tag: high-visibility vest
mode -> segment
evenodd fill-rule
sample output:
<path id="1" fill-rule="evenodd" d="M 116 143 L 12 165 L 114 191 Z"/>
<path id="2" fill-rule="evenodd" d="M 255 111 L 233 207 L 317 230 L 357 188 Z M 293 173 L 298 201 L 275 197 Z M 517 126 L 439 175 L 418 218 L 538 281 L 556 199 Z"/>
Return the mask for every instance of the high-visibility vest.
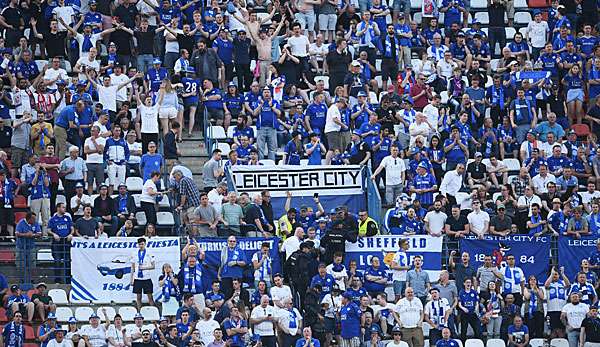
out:
<path id="1" fill-rule="evenodd" d="M 375 235 L 379 234 L 377 223 L 372 218 L 368 217 L 367 218 L 363 223 L 363 221 L 359 221 L 359 226 L 358 235 L 359 237 L 363 237 L 366 236 L 367 232 L 367 227 L 369 223 L 369 222 L 373 222 L 375 225 L 377 231 Z"/>

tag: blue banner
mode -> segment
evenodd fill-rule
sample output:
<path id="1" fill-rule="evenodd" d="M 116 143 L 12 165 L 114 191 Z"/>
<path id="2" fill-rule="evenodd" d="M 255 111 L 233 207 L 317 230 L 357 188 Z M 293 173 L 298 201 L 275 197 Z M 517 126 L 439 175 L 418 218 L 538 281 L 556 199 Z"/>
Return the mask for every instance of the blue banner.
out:
<path id="1" fill-rule="evenodd" d="M 281 267 L 278 249 L 279 242 L 279 238 L 264 238 L 260 237 L 254 238 L 243 238 L 237 237 L 237 245 L 244 251 L 246 257 L 247 265 L 244 271 L 244 282 L 249 283 L 251 287 L 254 282 L 254 270 L 251 262 L 253 254 L 259 251 L 263 242 L 268 242 L 270 245 L 270 256 L 272 260 L 272 274 L 280 272 Z M 204 250 L 206 256 L 203 263 L 203 274 L 202 279 L 205 290 L 209 290 L 211 284 L 217 277 L 217 272 L 221 262 L 220 258 L 222 249 L 227 247 L 227 239 L 223 238 L 200 238 L 197 242 L 200 248 Z"/>
<path id="2" fill-rule="evenodd" d="M 409 248 L 407 253 L 411 265 L 415 256 L 419 255 L 423 257 L 423 269 L 427 271 L 432 283 L 438 280 L 441 269 L 442 238 L 422 235 L 405 236 L 393 235 L 382 235 L 380 236 L 359 238 L 356 243 L 346 242 L 345 255 L 346 268 L 351 260 L 355 260 L 359 270 L 364 270 L 370 263 L 372 257 L 377 256 L 387 265 L 389 266 L 395 254 L 399 249 L 399 241 L 405 238 L 409 240 Z"/>
<path id="3" fill-rule="evenodd" d="M 525 235 L 513 235 L 508 237 L 485 236 L 483 240 L 479 240 L 474 236 L 468 236 L 460 240 L 460 251 L 469 253 L 474 267 L 477 268 L 483 264 L 485 255 L 492 255 L 492 260 L 495 265 L 499 267 L 505 264 L 507 255 L 515 255 L 515 265 L 521 268 L 526 276 L 535 275 L 538 281 L 544 281 L 547 277 L 547 272 L 549 267 L 550 251 L 550 244 L 551 238 L 547 236 L 536 237 Z"/>
<path id="4" fill-rule="evenodd" d="M 589 259 L 596 251 L 597 236 L 588 236 L 577 239 L 560 236 L 558 239 L 558 258 L 560 266 L 564 266 L 567 277 L 571 280 L 575 279 L 575 276 L 580 269 L 580 264 L 582 259 Z"/>

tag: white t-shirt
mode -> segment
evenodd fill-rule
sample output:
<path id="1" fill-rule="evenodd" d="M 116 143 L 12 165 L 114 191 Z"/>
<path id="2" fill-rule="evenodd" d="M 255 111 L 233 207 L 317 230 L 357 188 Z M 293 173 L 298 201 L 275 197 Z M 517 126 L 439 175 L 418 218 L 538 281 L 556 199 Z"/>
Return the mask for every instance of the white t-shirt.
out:
<path id="1" fill-rule="evenodd" d="M 292 253 L 300 249 L 300 245 L 301 241 L 299 238 L 294 235 L 289 237 L 284 241 L 282 245 L 282 249 L 284 250 L 286 255 L 286 259 L 288 259 Z"/>
<path id="2" fill-rule="evenodd" d="M 150 267 L 151 267 L 155 260 L 154 256 L 150 254 L 150 251 L 146 248 L 146 252 L 141 262 L 142 272 L 142 277 L 139 276 L 140 258 L 139 248 L 135 250 L 131 257 L 130 262 L 133 266 L 135 263 L 134 280 L 137 279 L 144 280 L 151 279 L 150 274 L 150 270 L 145 270 Z M 129 328 L 129 326 L 126 327 Z"/>
<path id="3" fill-rule="evenodd" d="M 116 101 L 117 93 L 118 86 L 114 85 L 107 87 L 101 84 L 98 84 L 97 87 L 99 102 L 103 105 L 105 109 L 115 112 L 117 111 Z"/>
<path id="4" fill-rule="evenodd" d="M 529 210 L 528 215 L 529 216 L 531 216 L 531 206 L 535 203 L 536 203 L 540 206 L 542 206 L 542 203 L 540 197 L 536 195 L 530 196 L 532 197 L 526 197 L 524 194 L 517 199 L 517 205 L 527 205 Z"/>
<path id="5" fill-rule="evenodd" d="M 324 130 L 325 134 L 332 132 L 340 131 L 342 127 L 338 124 L 334 122 L 334 118 L 341 122 L 341 114 L 336 104 L 332 104 L 328 109 L 326 116 L 326 122 Z"/>
<path id="6" fill-rule="evenodd" d="M 546 193 L 548 192 L 547 185 L 550 182 L 556 183 L 556 179 L 554 175 L 549 173 L 547 173 L 545 177 L 543 177 L 539 174 L 533 177 L 532 179 L 532 183 L 536 192 L 540 194 Z"/>
<path id="7" fill-rule="evenodd" d="M 107 346 L 106 341 L 106 330 L 104 324 L 99 324 L 95 329 L 90 325 L 86 325 L 81 328 L 80 333 L 83 336 L 88 336 L 90 345 L 93 347 L 103 347 Z"/>
<path id="8" fill-rule="evenodd" d="M 580 328 L 583 320 L 586 316 L 589 310 L 589 306 L 587 304 L 579 302 L 581 303 L 574 305 L 571 303 L 566 304 L 563 308 L 561 312 L 566 314 L 567 321 L 569 325 L 573 328 Z"/>
<path id="9" fill-rule="evenodd" d="M 156 193 L 157 189 L 156 185 L 152 179 L 149 179 L 144 183 L 142 191 L 140 198 L 140 201 L 151 203 L 155 203 L 156 201 L 155 197 L 148 194 L 148 193 L 151 189 L 155 191 Z"/>
<path id="10" fill-rule="evenodd" d="M 92 205 L 92 199 L 89 195 L 83 194 L 80 199 L 76 196 L 78 195 L 76 195 L 72 197 L 70 202 L 70 206 L 74 207 L 77 206 L 77 201 L 78 199 L 82 202 L 78 209 L 74 214 L 74 215 L 79 216 L 83 216 L 84 214 L 84 205 Z"/>
<path id="11" fill-rule="evenodd" d="M 447 220 L 447 215 L 443 212 L 429 211 L 424 218 L 424 221 L 428 223 L 431 231 L 430 235 L 435 236 L 442 236 L 445 225 L 445 221 Z"/>
<path id="12" fill-rule="evenodd" d="M 75 13 L 74 9 L 70 6 L 61 6 L 63 7 L 58 6 L 60 7 L 55 7 L 52 11 L 53 14 L 58 18 L 62 18 L 64 22 L 64 23 L 68 25 L 73 24 L 73 17 Z M 67 29 L 59 20 L 58 25 L 58 30 L 61 31 L 66 31 Z"/>
<path id="13" fill-rule="evenodd" d="M 321 46 L 318 46 L 317 43 L 312 43 L 309 48 L 309 51 L 310 55 L 314 55 L 317 61 L 322 61 L 324 60 L 324 56 L 327 55 L 328 51 L 328 45 L 323 43 Z"/>
<path id="14" fill-rule="evenodd" d="M 594 191 L 591 193 L 590 194 L 587 190 L 585 191 L 578 194 L 580 194 L 582 198 L 582 202 L 585 204 L 587 204 L 591 202 L 594 199 L 600 198 L 600 191 Z"/>
<path id="15" fill-rule="evenodd" d="M 95 164 L 101 164 L 104 162 L 103 155 L 102 153 L 88 153 L 86 159 L 86 163 Z M 92 140 L 91 137 L 85 140 L 84 146 L 86 146 L 91 150 L 95 150 L 97 149 Z M 106 144 L 106 139 L 102 137 L 99 137 L 95 139 L 95 140 L 98 145 L 103 146 Z"/>
<path id="16" fill-rule="evenodd" d="M 62 342 L 58 343 L 55 339 L 50 340 L 46 346 L 47 347 L 72 347 L 72 341 L 65 338 L 64 338 Z"/>
<path id="17" fill-rule="evenodd" d="M 334 271 L 333 268 L 334 264 L 328 264 L 326 268 L 327 273 L 333 276 L 341 291 L 345 291 L 345 281 L 348 277 L 348 275 L 346 271 L 346 269 L 342 264 L 342 270 L 340 271 Z"/>
<path id="18" fill-rule="evenodd" d="M 110 75 L 111 79 L 111 85 L 116 86 L 122 85 L 128 81 L 129 81 L 129 77 L 126 75 L 122 73 L 118 76 L 114 73 Z M 117 101 L 127 101 L 127 87 L 123 87 L 123 88 L 117 91 Z"/>
<path id="19" fill-rule="evenodd" d="M 278 301 L 280 301 L 286 298 L 292 299 L 292 294 L 290 288 L 286 285 L 282 285 L 282 287 L 280 287 L 274 286 L 270 288 L 270 292 L 273 302 Z"/>
<path id="20" fill-rule="evenodd" d="M 84 56 L 86 57 L 80 57 L 77 62 L 76 64 L 80 65 L 81 67 L 80 71 L 84 71 L 89 68 L 90 68 L 98 72 L 100 71 L 100 65 L 99 61 L 95 59 L 91 61 L 90 61 L 88 56 Z M 80 72 L 77 77 L 81 80 L 87 80 L 87 76 L 84 72 Z"/>
<path id="21" fill-rule="evenodd" d="M 301 35 L 297 37 L 296 36 L 292 36 L 288 38 L 288 43 L 290 46 L 290 51 L 293 56 L 298 57 L 306 57 L 308 54 L 307 48 L 310 43 L 308 39 L 305 35 Z"/>
<path id="22" fill-rule="evenodd" d="M 546 33 L 550 31 L 546 21 L 542 21 L 538 23 L 534 21 L 528 23 L 526 31 L 531 43 L 532 47 L 539 48 L 543 48 L 546 42 Z"/>
<path id="23" fill-rule="evenodd" d="M 138 105 L 138 111 L 140 112 L 141 122 L 141 130 L 140 128 L 141 133 L 153 134 L 157 134 L 159 132 L 158 115 L 159 105 L 157 104 L 150 107 L 143 105 Z"/>
<path id="24" fill-rule="evenodd" d="M 433 127 L 437 132 L 438 127 L 439 117 L 439 109 L 432 104 L 428 104 L 428 105 L 424 107 L 422 113 L 426 116 L 427 120 Z"/>
<path id="25" fill-rule="evenodd" d="M 488 213 L 484 211 L 480 210 L 478 214 L 474 211 L 468 214 L 467 218 L 469 222 L 471 230 L 474 232 L 478 233 L 482 232 L 486 221 L 489 225 L 490 218 Z"/>
<path id="26" fill-rule="evenodd" d="M 127 142 L 128 147 L 130 151 L 131 154 L 133 150 L 134 151 L 141 151 L 142 149 L 142 145 L 140 142 L 136 142 L 132 143 Z M 130 154 L 130 159 L 129 157 L 128 163 L 133 164 L 139 164 L 141 161 L 141 156 L 137 155 Z"/>
<path id="27" fill-rule="evenodd" d="M 385 184 L 388 185 L 399 185 L 403 183 L 402 178 L 402 173 L 406 171 L 406 167 L 403 159 L 399 157 L 394 158 L 390 155 L 383 158 L 380 165 L 386 169 Z"/>
<path id="28" fill-rule="evenodd" d="M 107 338 L 112 337 L 116 343 L 123 343 L 124 345 L 124 335 L 122 330 L 126 327 L 121 327 L 121 329 L 117 329 L 114 324 L 111 324 L 107 332 Z"/>
<path id="29" fill-rule="evenodd" d="M 200 338 L 206 347 L 209 344 L 214 341 L 214 337 L 213 333 L 215 329 L 220 328 L 219 323 L 213 319 L 207 320 L 201 320 L 197 322 L 196 327 L 200 334 Z"/>
<path id="30" fill-rule="evenodd" d="M 142 331 L 146 329 L 150 331 L 151 332 L 151 334 L 154 329 L 153 325 L 142 325 L 142 327 L 138 327 L 138 326 L 134 324 L 130 324 L 125 327 L 126 330 L 125 334 L 125 336 L 130 337 L 134 334 L 140 334 L 140 337 L 137 339 L 131 341 L 134 342 L 142 342 L 141 333 Z"/>
<path id="31" fill-rule="evenodd" d="M 409 347 L 407 343 L 403 341 L 399 341 L 399 342 L 397 345 L 395 341 L 391 341 L 384 347 Z"/>
<path id="32" fill-rule="evenodd" d="M 332 293 L 327 293 L 324 297 L 321 302 L 321 304 L 329 304 L 328 308 L 325 312 L 325 317 L 331 318 L 335 318 L 337 313 L 339 313 L 341 309 L 342 305 L 342 296 L 340 295 L 335 296 L 335 297 L 330 294 Z"/>
<path id="33" fill-rule="evenodd" d="M 148 13 L 155 12 L 155 8 L 154 8 L 149 5 L 144 1 L 140 1 L 136 4 L 136 8 L 137 8 L 139 13 Z M 147 18 L 149 26 L 157 26 L 157 17 L 155 16 L 150 16 Z M 159 7 L 160 5 L 155 2 L 156 1 L 150 0 L 151 3 L 154 3 L 155 7 Z M 204 344 L 207 345 L 209 344 Z"/>
<path id="34" fill-rule="evenodd" d="M 261 336 L 275 336 L 274 327 L 274 321 L 264 321 L 253 325 L 253 333 L 257 334 Z M 263 318 L 269 316 L 276 317 L 276 309 L 272 306 L 263 307 L 259 305 L 254 308 L 251 313 L 250 318 L 253 319 L 258 319 Z"/>
<path id="35" fill-rule="evenodd" d="M 177 40 L 173 40 L 173 41 L 166 40 L 165 47 L 165 52 L 168 53 L 179 53 L 179 44 Z M 174 29 L 170 28 L 177 34 L 181 34 L 184 32 L 178 29 Z M 166 38 L 167 34 L 171 34 L 166 30 L 165 29 L 164 34 Z"/>
<path id="36" fill-rule="evenodd" d="M 421 302 L 418 298 L 414 297 L 410 301 L 406 298 L 400 299 L 396 305 L 396 311 L 398 314 L 403 328 L 416 328 L 420 319 L 421 314 L 420 314 L 423 310 L 423 306 Z"/>
<path id="37" fill-rule="evenodd" d="M 213 189 L 208 192 L 207 196 L 209 201 L 209 204 L 213 206 L 214 207 L 216 211 L 221 211 L 222 209 L 223 198 L 224 196 L 218 193 L 217 189 Z"/>
<path id="38" fill-rule="evenodd" d="M 60 68 L 58 69 L 48 68 L 44 74 L 43 80 L 52 80 L 58 77 L 63 80 L 66 80 L 68 77 L 67 73 L 64 69 Z M 48 89 L 57 89 L 57 87 L 56 83 L 52 83 L 54 84 L 48 86 Z"/>
<path id="39" fill-rule="evenodd" d="M 20 116 L 24 114 L 25 111 L 32 113 L 31 100 L 29 95 L 26 90 L 24 90 L 14 87 L 11 95 L 13 104 L 15 108 L 15 114 Z M 35 114 L 32 115 L 35 116 Z"/>
<path id="40" fill-rule="evenodd" d="M 397 263 L 398 265 L 403 266 L 405 267 L 409 265 L 409 258 L 406 252 L 402 251 L 397 251 L 393 257 L 393 261 Z M 392 280 L 395 281 L 406 281 L 407 270 L 392 270 Z"/>

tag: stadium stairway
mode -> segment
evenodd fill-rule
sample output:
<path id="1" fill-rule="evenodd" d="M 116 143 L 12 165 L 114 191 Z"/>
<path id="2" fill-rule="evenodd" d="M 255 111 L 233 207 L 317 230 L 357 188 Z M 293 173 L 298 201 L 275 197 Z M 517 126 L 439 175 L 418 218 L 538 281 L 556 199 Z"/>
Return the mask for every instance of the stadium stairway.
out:
<path id="1" fill-rule="evenodd" d="M 180 161 L 183 165 L 192 171 L 194 180 L 198 187 L 202 188 L 202 168 L 205 162 L 209 159 L 204 144 L 204 140 L 200 132 L 196 131 L 189 138 L 185 133 L 182 138 L 183 142 L 179 143 L 179 147 L 181 152 Z"/>

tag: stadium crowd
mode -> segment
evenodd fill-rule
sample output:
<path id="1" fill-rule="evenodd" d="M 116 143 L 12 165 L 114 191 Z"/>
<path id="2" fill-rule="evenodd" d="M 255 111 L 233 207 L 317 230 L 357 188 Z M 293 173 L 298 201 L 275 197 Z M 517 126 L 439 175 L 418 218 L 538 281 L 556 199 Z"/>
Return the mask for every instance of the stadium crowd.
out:
<path id="1" fill-rule="evenodd" d="M 27 283 L 10 283 L 0 275 L 2 302 L 10 320 L 4 327 L 0 340 L 7 347 L 24 347 L 27 328 L 36 323 L 36 341 L 43 347 L 261 346 L 422 347 L 426 343 L 439 347 L 469 346 L 469 336 L 495 346 L 525 347 L 538 338 L 567 338 L 569 347 L 599 346 L 598 303 L 600 248 L 583 261 L 577 277 L 568 279 L 559 263 L 544 279 L 522 272 L 509 252 L 500 267 L 488 254 L 476 269 L 468 253 L 458 254 L 454 245 L 462 238 L 521 234 L 576 239 L 600 234 L 600 146 L 600 48 L 597 0 L 532 0 L 518 8 L 516 0 L 463 1 L 353 0 L 210 0 L 83 0 L 34 1 L 2 0 L 0 50 L 0 231 L 15 243 L 17 268 Z M 56 306 L 43 283 L 33 276 L 38 242 L 51 241 L 56 282 L 70 283 L 70 249 L 72 237 L 105 238 L 119 236 L 139 237 L 137 251 L 132 255 L 130 287 L 137 296 L 134 324 L 125 325 L 123 316 L 93 313 L 82 327 L 74 316 L 64 328 L 57 323 Z M 287 165 L 367 165 L 390 210 L 379 224 L 364 211 L 350 211 L 344 206 L 324 208 L 316 194 L 313 206 L 292 206 L 289 192 L 284 216 L 274 216 L 269 190 L 255 196 L 228 190 L 226 170 L 237 165 L 273 165 L 277 162 Z M 431 281 L 419 255 L 408 255 L 409 243 L 405 238 L 390 262 L 374 255 L 364 272 L 344 261 L 345 243 L 384 234 L 443 236 L 448 260 L 436 281 Z M 180 272 L 163 263 L 160 278 L 147 278 L 156 265 L 146 240 L 165 231 L 157 213 L 165 205 L 174 212 L 177 228 L 168 228 L 167 234 L 188 234 Z M 211 145 L 199 186 L 181 160 L 181 142 L 199 132 L 200 127 Z M 217 281 L 202 283 L 204 252 L 196 243 L 198 237 L 228 237 L 221 255 Z M 274 274 L 269 242 L 248 259 L 237 244 L 237 236 L 280 236 L 283 271 Z M 143 297 L 164 316 L 155 321 L 146 320 L 141 310 Z M 242 283 L 246 268 L 254 270 L 254 283 Z M 154 302 L 153 286 L 158 281 L 162 300 Z M 23 289 L 34 282 L 36 287 L 31 297 Z M 133 194 L 132 182 L 139 182 L 140 194 Z M 212 138 L 218 128 L 228 136 Z"/>

